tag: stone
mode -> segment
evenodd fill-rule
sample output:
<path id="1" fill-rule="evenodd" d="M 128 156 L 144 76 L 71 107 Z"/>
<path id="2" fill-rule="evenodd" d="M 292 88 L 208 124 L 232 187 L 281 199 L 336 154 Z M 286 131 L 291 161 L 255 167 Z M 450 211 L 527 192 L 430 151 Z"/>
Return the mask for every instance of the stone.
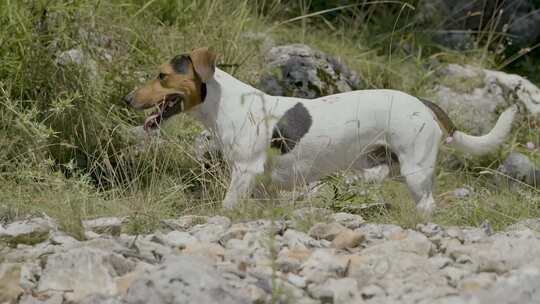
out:
<path id="1" fill-rule="evenodd" d="M 331 241 L 340 233 L 346 229 L 346 228 L 339 224 L 334 222 L 330 223 L 317 223 L 309 230 L 308 234 L 315 239 L 319 240 L 323 239 L 326 240 Z"/>
<path id="2" fill-rule="evenodd" d="M 457 198 L 460 199 L 464 199 L 472 195 L 472 191 L 468 188 L 462 187 L 461 188 L 457 188 L 452 191 L 452 195 Z"/>
<path id="3" fill-rule="evenodd" d="M 533 187 L 540 188 L 540 168 L 524 154 L 516 152 L 511 152 L 505 160 L 502 165 L 499 166 L 498 171 L 503 174 L 496 175 L 499 184 L 504 185 L 512 185 L 520 183 L 525 183 Z"/>
<path id="4" fill-rule="evenodd" d="M 65 294 L 66 298 L 71 301 L 78 301 L 93 293 L 100 293 L 106 295 L 115 295 L 117 291 L 113 276 L 119 276 L 124 274 L 134 268 L 134 263 L 126 260 L 121 256 L 108 252 L 93 248 L 87 248 L 83 247 L 73 249 L 66 252 L 54 254 L 48 257 L 36 290 L 40 292 L 51 290 L 71 290 L 73 291 Z"/>
<path id="5" fill-rule="evenodd" d="M 306 279 L 302 277 L 292 273 L 289 273 L 287 276 L 287 281 L 293 285 L 299 288 L 305 288 L 307 284 L 306 281 Z"/>
<path id="6" fill-rule="evenodd" d="M 331 278 L 323 283 L 318 285 L 312 284 L 309 286 L 308 290 L 311 296 L 322 301 L 326 303 L 357 303 L 361 301 L 361 297 L 356 280 L 349 278 L 345 278 L 335 279 Z"/>
<path id="7" fill-rule="evenodd" d="M 67 246 L 79 244 L 80 243 L 78 240 L 71 236 L 67 234 L 60 231 L 52 231 L 50 234 L 49 238 L 49 242 L 54 245 L 63 245 Z"/>
<path id="8" fill-rule="evenodd" d="M 236 223 L 231 226 L 224 234 L 220 240 L 220 243 L 224 244 L 231 239 L 243 239 L 245 235 L 249 230 L 248 226 L 242 223 Z"/>
<path id="9" fill-rule="evenodd" d="M 64 303 L 64 296 L 62 291 L 49 291 L 37 294 L 26 293 L 23 295 L 18 303 L 21 304 L 60 304 Z"/>
<path id="10" fill-rule="evenodd" d="M 276 260 L 276 264 L 279 270 L 283 272 L 298 272 L 301 268 L 302 264 L 307 260 L 312 253 L 312 251 L 308 249 L 304 249 L 296 248 L 290 249 L 285 247 L 279 252 Z"/>
<path id="11" fill-rule="evenodd" d="M 193 303 L 208 304 L 218 303 L 227 304 L 234 304 L 249 303 L 249 298 L 241 295 L 234 289 L 229 287 L 226 281 L 222 278 L 222 274 L 210 265 L 208 260 L 200 258 L 184 256 L 167 258 L 162 264 L 147 272 L 133 283 L 128 290 L 124 300 L 125 304 L 180 304 L 184 303 L 189 304 Z"/>
<path id="12" fill-rule="evenodd" d="M 123 304 L 122 300 L 117 297 L 112 296 L 108 296 L 100 294 L 94 294 L 86 297 L 78 303 L 81 304 Z"/>
<path id="13" fill-rule="evenodd" d="M 345 227 L 353 230 L 358 228 L 363 224 L 365 223 L 365 220 L 359 215 L 341 212 L 337 213 L 332 214 L 332 220 Z"/>
<path id="14" fill-rule="evenodd" d="M 348 258 L 336 255 L 335 251 L 328 249 L 316 249 L 302 265 L 301 268 L 300 275 L 306 278 L 307 283 L 322 283 L 328 278 L 336 278 L 344 276 L 348 265 Z"/>
<path id="15" fill-rule="evenodd" d="M 269 95 L 308 98 L 309 99 L 358 89 L 364 86 L 363 82 L 356 72 L 350 70 L 339 60 L 302 44 L 290 44 L 271 48 L 265 57 L 265 69 L 257 87 Z"/>
<path id="16" fill-rule="evenodd" d="M 212 224 L 206 223 L 208 224 L 196 225 L 189 230 L 190 233 L 201 242 L 218 242 L 222 238 L 229 227 L 219 224 Z"/>
<path id="17" fill-rule="evenodd" d="M 71 49 L 61 53 L 57 55 L 56 63 L 60 65 L 66 65 L 70 64 L 81 65 L 85 62 L 85 56 L 82 50 L 80 49 Z"/>
<path id="18" fill-rule="evenodd" d="M 207 223 L 207 224 L 214 225 L 219 225 L 227 229 L 231 227 L 231 221 L 229 218 L 222 216 L 215 216 L 208 218 Z"/>
<path id="19" fill-rule="evenodd" d="M 49 237 L 50 232 L 57 229 L 57 226 L 51 218 L 32 218 L 31 219 L 13 222 L 3 227 L 0 226 L 0 244 L 5 243 L 13 247 L 19 244 L 24 244 L 31 245 L 36 244 L 45 240 Z"/>
<path id="20" fill-rule="evenodd" d="M 209 217 L 203 216 L 191 215 L 187 215 L 181 217 L 177 219 L 170 219 L 162 220 L 161 223 L 164 226 L 172 230 L 187 231 L 196 225 L 199 225 L 207 223 Z"/>
<path id="21" fill-rule="evenodd" d="M 436 102 L 441 106 L 458 125 L 462 125 L 464 129 L 476 134 L 485 134 L 491 130 L 503 109 L 519 102 L 525 108 L 527 113 L 537 117 L 540 113 L 540 89 L 528 80 L 520 76 L 497 71 L 483 69 L 475 67 L 450 64 L 439 71 L 440 83 L 433 88 L 431 94 Z M 480 116 L 483 120 L 477 120 Z"/>
<path id="22" fill-rule="evenodd" d="M 494 273 L 482 272 L 480 273 L 471 275 L 465 278 L 457 283 L 457 288 L 463 292 L 471 293 L 477 291 L 481 290 L 485 290 L 492 286 L 495 282 L 498 276 Z"/>
<path id="23" fill-rule="evenodd" d="M 162 238 L 161 238 L 166 245 L 177 248 L 182 249 L 186 248 L 189 244 L 194 242 L 198 242 L 198 240 L 190 234 L 186 232 L 183 232 L 174 230 L 162 236 Z"/>
<path id="24" fill-rule="evenodd" d="M 494 272 L 500 274 L 520 267 L 535 259 L 540 255 L 540 239 L 532 235 L 519 238 L 502 233 L 497 233 L 481 242 L 475 243 L 466 243 L 462 245 L 455 245 L 446 250 L 446 254 L 455 260 L 459 259 L 461 255 L 466 255 L 467 258 L 474 267 L 476 271 Z"/>
<path id="25" fill-rule="evenodd" d="M 333 240 L 332 243 L 332 247 L 339 249 L 354 248 L 360 246 L 363 241 L 365 240 L 365 236 L 361 233 L 349 229 L 345 229 L 338 234 L 337 235 Z"/>
<path id="26" fill-rule="evenodd" d="M 320 240 L 316 240 L 307 234 L 303 232 L 290 229 L 285 231 L 283 237 L 283 241 L 286 246 L 291 249 L 298 248 L 304 249 L 311 248 L 317 248 L 326 247 L 326 244 Z"/>
<path id="27" fill-rule="evenodd" d="M 194 256 L 199 256 L 206 257 L 214 261 L 222 261 L 225 255 L 225 251 L 223 247 L 219 245 L 214 243 L 200 242 L 190 242 L 185 248 L 182 252 L 184 254 Z"/>
<path id="28" fill-rule="evenodd" d="M 24 291 L 19 283 L 21 275 L 21 264 L 5 263 L 0 263 L 0 303 L 16 303 L 17 299 Z"/>
<path id="29" fill-rule="evenodd" d="M 540 233 L 540 219 L 538 218 L 531 218 L 529 219 L 524 219 L 511 225 L 506 228 L 506 231 L 515 231 L 529 230 L 539 231 Z"/>
<path id="30" fill-rule="evenodd" d="M 123 219 L 115 217 L 102 217 L 104 218 L 99 218 L 91 220 L 85 220 L 81 222 L 85 230 L 91 231 L 98 234 L 108 234 L 118 236 L 121 232 L 121 227 Z"/>

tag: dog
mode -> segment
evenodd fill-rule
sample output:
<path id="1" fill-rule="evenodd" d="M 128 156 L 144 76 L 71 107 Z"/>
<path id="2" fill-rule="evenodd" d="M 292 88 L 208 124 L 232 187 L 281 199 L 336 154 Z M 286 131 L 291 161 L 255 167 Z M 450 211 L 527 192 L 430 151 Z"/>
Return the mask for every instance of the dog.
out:
<path id="1" fill-rule="evenodd" d="M 223 202 L 224 208 L 234 208 L 239 201 L 251 196 L 261 174 L 269 175 L 273 185 L 285 190 L 310 182 L 344 169 L 368 171 L 374 167 L 373 156 L 385 151 L 386 155 L 397 160 L 400 172 L 414 199 L 418 210 L 431 215 L 435 206 L 433 195 L 435 165 L 439 146 L 445 133 L 447 144 L 459 150 L 475 155 L 482 155 L 492 152 L 503 143 L 510 131 L 517 108 L 515 104 L 503 112 L 490 132 L 482 136 L 472 136 L 458 131 L 446 113 L 434 103 L 396 90 L 380 89 L 352 91 L 309 100 L 291 97 L 271 96 L 237 79 L 216 67 L 216 53 L 206 48 L 197 48 L 189 53 L 177 56 L 161 66 L 157 76 L 125 97 L 126 104 L 137 109 L 157 109 L 147 117 L 144 124 L 146 130 L 157 128 L 161 122 L 174 115 L 185 112 L 195 116 L 215 137 L 223 156 L 231 168 L 231 181 Z"/>

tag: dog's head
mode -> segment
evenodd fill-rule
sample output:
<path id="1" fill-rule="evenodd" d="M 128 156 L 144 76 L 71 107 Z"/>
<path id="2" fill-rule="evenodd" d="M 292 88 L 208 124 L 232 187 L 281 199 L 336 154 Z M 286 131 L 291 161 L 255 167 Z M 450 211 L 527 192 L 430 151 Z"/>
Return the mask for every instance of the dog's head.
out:
<path id="1" fill-rule="evenodd" d="M 211 51 L 207 48 L 199 48 L 192 51 L 188 54 L 178 55 L 168 62 L 160 66 L 158 74 L 156 78 L 149 81 L 139 88 L 133 91 L 124 98 L 127 104 L 137 109 L 141 109 L 156 108 L 156 111 L 146 118 L 144 125 L 145 130 L 156 128 L 164 120 L 172 116 L 181 112 L 188 111 L 203 102 L 206 95 L 206 87 L 205 83 L 213 77 L 215 70 L 215 64 L 216 54 Z"/>

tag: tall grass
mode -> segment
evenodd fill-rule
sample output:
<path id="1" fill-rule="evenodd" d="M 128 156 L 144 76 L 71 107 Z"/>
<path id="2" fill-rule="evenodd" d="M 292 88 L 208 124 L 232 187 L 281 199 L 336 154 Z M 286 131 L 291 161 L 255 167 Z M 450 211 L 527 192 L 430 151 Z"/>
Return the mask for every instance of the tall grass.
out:
<path id="1" fill-rule="evenodd" d="M 0 219 L 8 220 L 42 212 L 54 217 L 72 233 L 81 237 L 80 219 L 108 215 L 128 216 L 132 231 L 151 230 L 159 224 L 160 219 L 186 213 L 220 213 L 219 204 L 228 183 L 227 167 L 215 161 L 208 167 L 196 160 L 191 145 L 201 126 L 183 114 L 164 127 L 159 137 L 144 136 L 132 128 L 143 122 L 143 114 L 127 108 L 121 98 L 144 80 L 155 76 L 157 65 L 178 54 L 199 46 L 211 46 L 221 55 L 220 62 L 234 64 L 227 70 L 248 83 L 255 83 L 264 67 L 262 44 L 266 35 L 278 44 L 303 42 L 341 58 L 364 78 L 368 88 L 394 88 L 422 96 L 433 83 L 436 66 L 431 64 L 433 55 L 444 61 L 470 62 L 491 54 L 484 47 L 464 55 L 446 50 L 442 52 L 415 29 L 414 8 L 416 1 L 354 1 L 346 4 L 329 1 L 238 0 L 226 1 L 198 0 L 85 0 L 75 1 L 47 0 L 26 1 L 4 0 L 0 4 L 0 148 Z M 364 185 L 344 186 L 336 179 L 343 197 L 356 199 L 332 202 L 324 196 L 304 204 L 326 206 L 341 210 L 345 205 L 378 197 L 392 201 L 402 197 L 403 187 L 390 183 L 384 188 L 373 189 Z M 269 210 L 262 204 L 253 204 L 228 214 L 237 218 L 290 216 L 291 201 L 280 201 Z M 417 220 L 410 208 L 411 201 L 407 198 L 392 209 L 377 209 L 366 214 L 370 219 L 410 223 Z M 360 197 L 354 187 L 368 188 L 379 194 Z M 442 217 L 450 222 L 475 222 L 471 217 Z M 484 198 L 503 197 L 507 194 L 493 193 Z M 81 58 L 70 58 L 66 52 L 71 50 Z M 463 174 L 474 177 L 475 171 Z M 249 33 L 263 33 L 261 37 Z"/>

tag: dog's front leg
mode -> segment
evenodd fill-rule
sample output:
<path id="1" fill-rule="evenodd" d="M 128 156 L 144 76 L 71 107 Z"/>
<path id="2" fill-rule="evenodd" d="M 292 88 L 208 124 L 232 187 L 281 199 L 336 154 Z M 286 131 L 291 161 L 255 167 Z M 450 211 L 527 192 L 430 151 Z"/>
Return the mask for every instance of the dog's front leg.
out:
<path id="1" fill-rule="evenodd" d="M 223 202 L 223 207 L 229 209 L 234 208 L 239 201 L 250 196 L 251 192 L 255 185 L 256 179 L 258 175 L 264 172 L 264 159 L 258 159 L 258 160 L 247 162 L 237 162 L 232 166 L 231 179 L 230 185 Z"/>

